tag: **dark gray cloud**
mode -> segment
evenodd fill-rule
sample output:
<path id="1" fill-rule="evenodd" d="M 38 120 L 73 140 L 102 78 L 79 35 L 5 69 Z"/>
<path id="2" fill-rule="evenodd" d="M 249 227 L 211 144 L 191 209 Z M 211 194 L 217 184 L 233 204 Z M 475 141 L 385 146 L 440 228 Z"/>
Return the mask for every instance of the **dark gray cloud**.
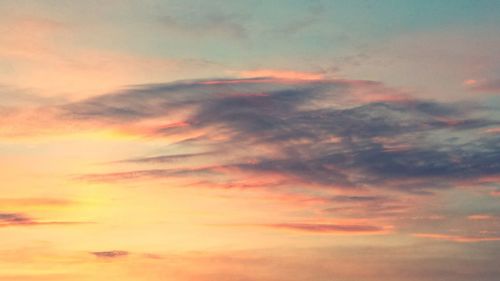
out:
<path id="1" fill-rule="evenodd" d="M 98 258 L 116 258 L 128 256 L 129 252 L 120 250 L 114 250 L 112 251 L 108 251 L 90 252 L 90 254 L 91 254 Z"/>
<path id="2" fill-rule="evenodd" d="M 33 222 L 31 218 L 28 217 L 23 214 L 15 213 L 0 213 L 0 221 L 5 224 L 29 224 Z"/>
<path id="3" fill-rule="evenodd" d="M 21 213 L 0 213 L 0 227 L 21 226 L 32 226 L 55 225 L 67 225 L 84 224 L 85 222 L 58 221 L 40 221 L 33 218 L 25 214 Z"/>
<path id="4" fill-rule="evenodd" d="M 309 95 L 299 95 L 299 93 L 306 93 L 332 87 L 345 86 L 341 83 L 325 83 L 324 87 L 315 84 L 297 85 L 291 87 L 272 80 L 255 78 L 257 79 L 229 79 L 193 81 L 184 81 L 173 83 L 138 86 L 127 91 L 95 97 L 62 106 L 58 108 L 65 117 L 80 120 L 116 121 L 117 122 L 134 121 L 161 116 L 167 116 L 194 108 L 200 108 L 210 104 L 214 106 L 218 102 L 230 102 L 231 98 L 253 98 L 264 97 L 271 93 L 270 99 L 280 102 L 280 98 L 292 99 L 286 95 L 279 95 L 280 91 L 293 89 L 296 98 L 309 99 Z"/>
<path id="5" fill-rule="evenodd" d="M 353 188 L 364 187 L 389 188 L 411 192 L 423 193 L 433 189 L 446 188 L 459 182 L 470 182 L 481 177 L 500 174 L 500 144 L 498 135 L 484 133 L 487 129 L 499 125 L 499 121 L 488 117 L 487 110 L 475 104 L 459 103 L 452 104 L 407 98 L 394 101 L 391 97 L 394 91 L 377 82 L 369 81 L 330 80 L 308 82 L 266 78 L 184 81 L 168 84 L 144 85 L 119 93 L 101 96 L 63 106 L 58 109 L 64 116 L 82 121 L 100 122 L 124 125 L 151 118 L 173 120 L 183 126 L 173 126 L 171 120 L 147 133 L 153 136 L 160 137 L 203 130 L 203 135 L 185 140 L 179 144 L 201 152 L 201 157 L 221 158 L 219 162 L 209 167 L 201 167 L 143 170 L 101 175 L 90 175 L 85 178 L 109 180 L 149 177 L 191 176 L 203 181 L 227 172 L 230 178 L 236 172 L 249 175 L 278 174 L 304 186 L 311 184 L 333 187 Z M 169 162 L 196 156 L 192 155 L 145 157 L 128 160 L 134 162 Z M 379 102 L 365 102 L 365 95 L 371 91 L 383 96 Z M 203 155 L 204 151 L 219 151 L 210 155 Z M 218 157 L 231 154 L 235 157 Z M 388 97 L 384 101 L 384 92 Z"/>

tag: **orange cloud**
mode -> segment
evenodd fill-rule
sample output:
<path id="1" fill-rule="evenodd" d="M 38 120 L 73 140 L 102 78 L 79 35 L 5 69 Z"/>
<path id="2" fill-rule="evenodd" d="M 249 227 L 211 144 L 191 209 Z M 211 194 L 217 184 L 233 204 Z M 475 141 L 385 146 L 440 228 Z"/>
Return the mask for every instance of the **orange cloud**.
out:
<path id="1" fill-rule="evenodd" d="M 413 236 L 421 238 L 426 238 L 439 240 L 443 240 L 453 242 L 465 243 L 486 242 L 496 241 L 500 241 L 500 236 L 470 236 L 450 235 L 444 234 L 422 233 L 415 233 L 417 234 L 413 234 Z"/>
<path id="2" fill-rule="evenodd" d="M 474 79 L 468 79 L 464 81 L 463 84 L 467 86 L 472 86 L 478 83 L 478 80 Z"/>
<path id="3" fill-rule="evenodd" d="M 3 210 L 35 210 L 56 209 L 65 208 L 75 204 L 76 202 L 70 200 L 53 198 L 0 198 L 0 208 Z"/>
<path id="4" fill-rule="evenodd" d="M 280 223 L 262 224 L 257 226 L 275 229 L 279 229 L 288 230 L 296 232 L 310 233 L 315 234 L 338 234 L 361 235 L 386 234 L 389 233 L 393 226 L 383 225 L 378 225 L 362 223 L 351 222 L 339 222 L 333 223 L 323 222 L 319 222 L 310 222 L 288 223 Z"/>
<path id="5" fill-rule="evenodd" d="M 478 79 L 480 80 L 473 79 L 469 79 L 464 81 L 464 85 L 469 89 L 476 92 L 489 93 L 500 93 L 500 79 Z"/>
<path id="6" fill-rule="evenodd" d="M 471 215 L 467 216 L 467 219 L 470 220 L 489 220 L 493 219 L 493 216 L 486 214 L 477 214 L 475 215 Z"/>

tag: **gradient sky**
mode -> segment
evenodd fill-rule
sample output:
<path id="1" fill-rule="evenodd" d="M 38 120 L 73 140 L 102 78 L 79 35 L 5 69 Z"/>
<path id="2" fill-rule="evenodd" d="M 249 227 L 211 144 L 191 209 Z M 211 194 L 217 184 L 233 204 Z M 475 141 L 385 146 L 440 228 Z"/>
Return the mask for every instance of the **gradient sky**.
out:
<path id="1" fill-rule="evenodd" d="M 134 280 L 219 281 L 498 281 L 500 253 L 500 2 L 487 0 L 389 1 L 258 1 L 119 0 L 63 1 L 0 1 L 0 218 L 0 280 L 67 281 Z"/>

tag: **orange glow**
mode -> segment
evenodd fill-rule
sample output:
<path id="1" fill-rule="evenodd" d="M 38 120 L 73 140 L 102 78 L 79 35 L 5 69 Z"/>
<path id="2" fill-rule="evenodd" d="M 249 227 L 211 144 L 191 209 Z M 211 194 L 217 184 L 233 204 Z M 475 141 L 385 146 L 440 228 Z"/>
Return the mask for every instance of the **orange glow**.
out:
<path id="1" fill-rule="evenodd" d="M 500 63 L 497 56 L 500 48 L 500 1 L 416 1 L 240 1 L 158 0 L 136 1 L 76 1 L 0 0 L 0 183 L 0 281 L 492 281 L 498 281 L 500 253 Z"/>
<path id="2" fill-rule="evenodd" d="M 260 70 L 244 71 L 238 72 L 239 76 L 243 78 L 252 78 L 267 77 L 276 79 L 302 80 L 307 80 L 312 81 L 317 80 L 321 80 L 325 78 L 323 74 L 319 73 L 305 72 L 292 71 L 286 70 L 259 69 Z"/>

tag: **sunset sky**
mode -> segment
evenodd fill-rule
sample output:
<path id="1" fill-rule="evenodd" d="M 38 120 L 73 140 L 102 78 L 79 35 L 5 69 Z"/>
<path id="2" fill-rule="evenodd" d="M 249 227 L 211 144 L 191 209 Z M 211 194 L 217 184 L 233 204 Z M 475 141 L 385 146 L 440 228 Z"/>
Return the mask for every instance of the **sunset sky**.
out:
<path id="1" fill-rule="evenodd" d="M 83 1 L 43 0 L 1 0 L 0 5 L 0 257 L 0 281 L 499 281 L 500 235 L 500 0 L 385 0 L 257 0 L 249 1 L 189 0 L 93 0 Z"/>

